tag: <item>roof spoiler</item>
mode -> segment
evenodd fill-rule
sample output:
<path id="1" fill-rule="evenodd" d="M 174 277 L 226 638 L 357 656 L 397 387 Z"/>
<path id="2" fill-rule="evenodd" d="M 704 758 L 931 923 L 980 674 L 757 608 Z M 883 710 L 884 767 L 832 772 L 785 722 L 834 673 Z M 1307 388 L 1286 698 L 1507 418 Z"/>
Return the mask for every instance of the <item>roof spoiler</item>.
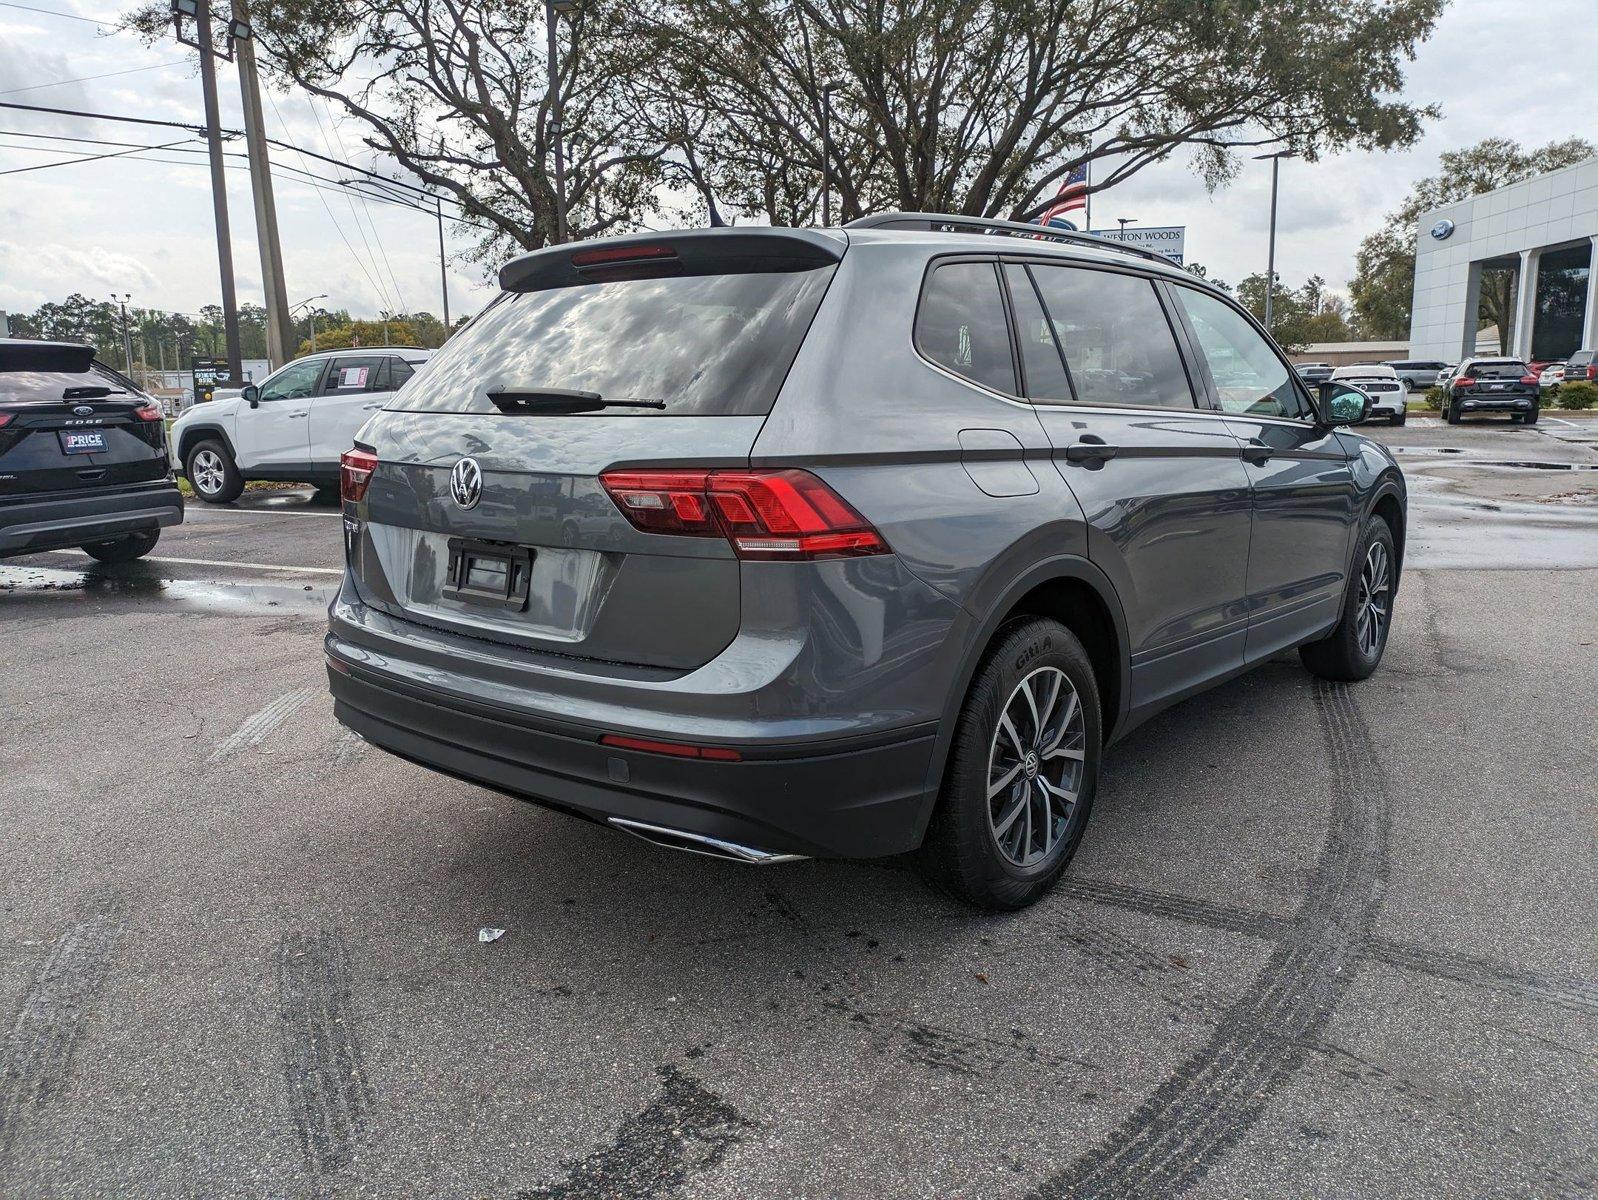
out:
<path id="1" fill-rule="evenodd" d="M 498 274 L 501 287 L 506 291 L 523 292 L 596 283 L 614 279 L 672 275 L 738 274 L 803 271 L 837 264 L 847 248 L 847 236 L 833 232 L 778 228 L 746 229 L 720 228 L 640 234 L 553 246 L 524 255 L 505 263 Z"/>
<path id="2" fill-rule="evenodd" d="M 80 374 L 88 371 L 94 361 L 95 347 L 86 344 L 12 339 L 0 339 L 0 372 L 42 371 Z"/>

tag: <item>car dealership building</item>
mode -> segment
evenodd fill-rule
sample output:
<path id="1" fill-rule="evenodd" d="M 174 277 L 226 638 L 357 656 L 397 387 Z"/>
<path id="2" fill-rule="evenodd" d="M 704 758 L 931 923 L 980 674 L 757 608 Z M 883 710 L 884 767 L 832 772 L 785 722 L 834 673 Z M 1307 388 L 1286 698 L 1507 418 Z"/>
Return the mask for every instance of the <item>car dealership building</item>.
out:
<path id="1" fill-rule="evenodd" d="M 1504 353 L 1527 360 L 1561 360 L 1578 349 L 1598 346 L 1598 161 L 1595 157 L 1551 173 L 1491 191 L 1423 215 L 1418 224 L 1409 358 L 1456 362 L 1475 353 L 1483 271 L 1511 267 L 1517 271 L 1515 303 Z"/>

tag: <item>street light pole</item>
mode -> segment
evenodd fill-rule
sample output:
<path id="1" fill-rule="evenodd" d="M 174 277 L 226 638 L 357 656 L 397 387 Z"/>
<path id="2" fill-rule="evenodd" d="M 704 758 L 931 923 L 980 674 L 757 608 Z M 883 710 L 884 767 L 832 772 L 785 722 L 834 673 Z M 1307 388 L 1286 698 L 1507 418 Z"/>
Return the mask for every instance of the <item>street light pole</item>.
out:
<path id="1" fill-rule="evenodd" d="M 435 197 L 435 203 L 438 226 L 439 250 L 443 323 L 447 333 L 450 326 L 450 321 L 444 227 L 441 198 Z"/>
<path id="2" fill-rule="evenodd" d="M 831 226 L 830 182 L 830 95 L 841 86 L 833 80 L 822 85 L 820 92 L 821 109 L 820 116 L 820 145 L 822 160 L 821 184 L 822 190 L 822 227 Z"/>
<path id="3" fill-rule="evenodd" d="M 120 312 L 120 323 L 125 362 L 125 372 L 131 379 L 133 372 L 131 346 L 127 314 L 127 301 L 131 299 L 131 294 L 125 293 L 119 298 L 116 293 L 112 293 L 112 300 L 118 304 Z"/>
<path id="4" fill-rule="evenodd" d="M 1273 330 L 1273 302 L 1275 275 L 1274 266 L 1276 237 L 1279 165 L 1281 158 L 1295 156 L 1294 151 L 1279 151 L 1271 154 L 1255 156 L 1256 160 L 1271 159 L 1272 169 L 1268 248 L 1268 260 L 1265 297 L 1264 325 L 1268 333 Z"/>
<path id="5" fill-rule="evenodd" d="M 567 225 L 565 201 L 565 172 L 563 138 L 563 114 L 559 83 L 559 67 L 556 18 L 557 13 L 569 13 L 575 6 L 574 0 L 545 0 L 547 35 L 547 70 L 548 78 L 547 101 L 550 113 L 550 128 L 555 172 L 555 243 L 567 242 Z"/>
<path id="6" fill-rule="evenodd" d="M 1136 218 L 1116 218 L 1119 228 L 1118 235 L 1120 240 L 1124 241 L 1124 235 L 1127 225 L 1135 222 Z"/>
<path id="7" fill-rule="evenodd" d="M 310 337 L 311 353 L 316 353 L 316 330 L 315 321 L 317 310 L 314 305 L 315 300 L 327 298 L 325 293 L 302 300 L 292 307 L 291 314 L 303 308 L 307 309 L 307 313 L 310 324 Z"/>

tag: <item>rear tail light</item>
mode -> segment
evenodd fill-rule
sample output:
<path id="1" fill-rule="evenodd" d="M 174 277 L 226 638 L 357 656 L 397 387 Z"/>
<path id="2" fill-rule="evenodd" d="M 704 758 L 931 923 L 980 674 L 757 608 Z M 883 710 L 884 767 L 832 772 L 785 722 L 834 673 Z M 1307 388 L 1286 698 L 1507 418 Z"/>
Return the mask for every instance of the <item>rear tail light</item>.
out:
<path id="1" fill-rule="evenodd" d="M 804 470 L 703 471 L 654 469 L 603 472 L 600 483 L 630 522 L 642 531 L 687 536 L 726 538 L 740 559 L 808 561 L 889 553 L 889 547 L 864 518 L 820 479 Z"/>
<path id="2" fill-rule="evenodd" d="M 1474 386 L 1477 381 L 1474 377 L 1465 376 L 1454 381 L 1455 388 L 1466 388 Z"/>
<path id="3" fill-rule="evenodd" d="M 4 427 L 14 419 L 15 414 L 8 412 L 0 412 L 0 427 Z"/>
<path id="4" fill-rule="evenodd" d="M 152 402 L 137 409 L 134 414 L 137 419 L 145 421 L 163 421 L 165 414 L 159 402 Z"/>
<path id="5" fill-rule="evenodd" d="M 1598 381 L 1598 361 L 1587 366 L 1585 370 L 1586 378 L 1590 381 Z"/>
<path id="6" fill-rule="evenodd" d="M 1529 373 L 1522 377 L 1520 381 L 1523 384 L 1537 385 L 1539 382 L 1539 376 L 1534 373 Z"/>
<path id="7" fill-rule="evenodd" d="M 342 453 L 340 463 L 341 499 L 350 502 L 359 502 L 364 499 L 373 472 L 378 464 L 376 454 L 360 449 L 353 449 Z"/>
<path id="8" fill-rule="evenodd" d="M 614 734 L 605 734 L 599 740 L 601 745 L 613 748 L 660 754 L 675 757 L 719 761 L 741 761 L 741 754 L 736 750 L 724 747 L 704 746 L 637 738 Z"/>

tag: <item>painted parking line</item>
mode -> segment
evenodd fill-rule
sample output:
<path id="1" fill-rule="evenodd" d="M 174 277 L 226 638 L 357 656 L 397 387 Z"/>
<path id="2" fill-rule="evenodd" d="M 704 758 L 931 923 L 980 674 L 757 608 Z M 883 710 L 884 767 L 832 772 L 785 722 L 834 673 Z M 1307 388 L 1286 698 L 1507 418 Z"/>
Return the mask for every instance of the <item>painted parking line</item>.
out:
<path id="1" fill-rule="evenodd" d="M 281 572 L 296 574 L 310 574 L 342 576 L 343 568 L 324 568 L 223 560 L 209 560 L 179 557 L 161 557 L 151 556 L 136 560 L 144 563 L 232 568 Z M 63 549 L 46 552 L 54 554 L 80 554 L 78 550 Z"/>

